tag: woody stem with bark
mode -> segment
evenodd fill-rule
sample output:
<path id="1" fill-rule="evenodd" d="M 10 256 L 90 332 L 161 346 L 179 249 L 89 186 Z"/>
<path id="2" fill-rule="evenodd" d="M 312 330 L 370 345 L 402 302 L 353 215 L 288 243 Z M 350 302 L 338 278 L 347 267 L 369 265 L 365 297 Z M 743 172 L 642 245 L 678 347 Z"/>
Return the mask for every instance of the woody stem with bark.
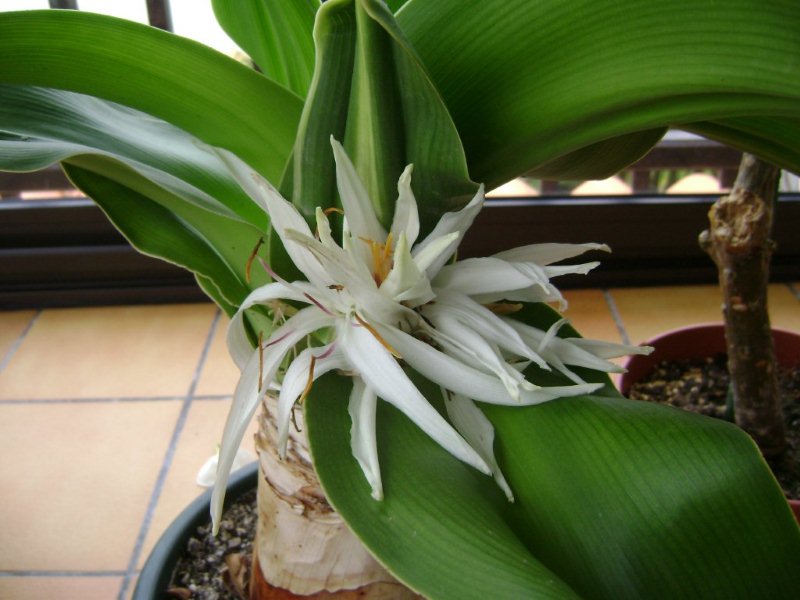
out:
<path id="1" fill-rule="evenodd" d="M 749 154 L 744 153 L 735 184 L 729 195 L 718 199 L 709 212 L 710 227 L 700 235 L 701 245 L 716 263 L 723 296 L 723 308 L 728 354 L 728 363 L 737 424 L 749 433 L 766 456 L 781 454 L 786 446 L 785 427 L 778 390 L 775 354 L 767 306 L 767 288 L 769 277 L 769 265 L 774 245 L 770 237 L 780 169 Z"/>

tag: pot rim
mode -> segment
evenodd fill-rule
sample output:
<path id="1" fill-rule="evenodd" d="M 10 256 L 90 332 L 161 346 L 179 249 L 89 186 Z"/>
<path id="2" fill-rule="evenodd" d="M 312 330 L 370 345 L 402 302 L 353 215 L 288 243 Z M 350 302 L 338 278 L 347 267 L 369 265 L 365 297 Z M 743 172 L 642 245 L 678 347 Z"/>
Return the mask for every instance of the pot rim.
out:
<path id="1" fill-rule="evenodd" d="M 655 364 L 664 360 L 672 360 L 678 358 L 700 358 L 727 351 L 724 336 L 724 322 L 707 322 L 680 327 L 662 332 L 642 343 L 656 348 L 650 355 L 631 355 L 624 365 L 626 372 L 622 373 L 618 381 L 618 388 L 623 395 L 627 396 L 630 386 L 650 371 Z M 785 366 L 800 364 L 800 333 L 780 327 L 771 327 L 775 343 L 778 362 Z"/>
<path id="2" fill-rule="evenodd" d="M 156 600 L 164 597 L 174 569 L 180 557 L 184 553 L 186 544 L 198 526 L 210 520 L 210 503 L 212 490 L 208 489 L 186 506 L 162 534 L 149 555 L 140 573 L 131 600 Z M 254 461 L 231 474 L 225 497 L 224 507 L 226 508 L 240 496 L 256 488 L 258 473 L 258 461 Z"/>
<path id="3" fill-rule="evenodd" d="M 631 385 L 645 375 L 657 362 L 679 358 L 694 358 L 712 355 L 719 352 L 726 352 L 723 322 L 709 322 L 684 326 L 663 332 L 642 343 L 657 348 L 649 355 L 631 355 L 625 363 L 626 372 L 619 378 L 618 388 L 622 394 L 626 396 Z M 786 366 L 800 364 L 800 333 L 780 327 L 771 327 L 776 345 L 776 353 L 779 364 Z M 787 499 L 796 519 L 800 524 L 800 500 Z M 690 342 L 687 352 L 680 353 L 680 349 Z"/>

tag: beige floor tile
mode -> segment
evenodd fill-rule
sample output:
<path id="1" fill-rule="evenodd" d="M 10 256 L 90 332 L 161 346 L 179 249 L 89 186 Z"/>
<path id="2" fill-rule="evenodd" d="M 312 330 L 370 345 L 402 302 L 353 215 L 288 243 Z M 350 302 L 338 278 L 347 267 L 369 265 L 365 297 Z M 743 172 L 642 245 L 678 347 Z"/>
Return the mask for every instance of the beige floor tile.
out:
<path id="1" fill-rule="evenodd" d="M 188 392 L 216 309 L 210 304 L 60 309 L 46 310 L 40 316 L 0 376 L 0 399 L 98 398 L 103 397 L 164 397 L 184 395 Z"/>
<path id="2" fill-rule="evenodd" d="M 19 337 L 24 331 L 36 314 L 35 310 L 22 310 L 16 311 L 0 312 L 0 362 L 4 359 L 7 353 L 17 341 Z"/>
<path id="3" fill-rule="evenodd" d="M 91 576 L 87 577 L 0 577 L 0 598 L 8 600 L 110 600 L 116 598 L 121 587 L 122 577 Z"/>
<path id="4" fill-rule="evenodd" d="M 722 297 L 719 289 L 716 285 L 700 286 L 615 289 L 611 291 L 625 328 L 633 342 L 640 342 L 668 330 L 697 323 L 718 322 L 722 321 Z M 800 302 L 785 284 L 774 284 L 769 286 L 769 304 L 771 321 L 774 326 L 800 331 Z"/>
<path id="5" fill-rule="evenodd" d="M 230 404 L 228 400 L 194 400 L 179 440 L 178 445 L 148 532 L 141 556 L 139 567 L 143 564 L 152 548 L 164 530 L 189 503 L 205 490 L 195 483 L 197 473 L 203 463 L 216 451 Z M 243 439 L 242 447 L 255 455 L 253 437 L 257 429 L 254 419 Z"/>
<path id="6" fill-rule="evenodd" d="M 635 288 L 613 289 L 611 294 L 619 312 L 623 324 L 632 343 L 639 343 L 662 332 L 682 326 L 700 323 L 721 321 L 721 295 L 716 285 L 702 286 Z"/>
<path id="7" fill-rule="evenodd" d="M 181 407 L 180 400 L 151 402 L 0 404 L 0 526 L 3 542 L 0 546 L 0 570 L 123 570 L 127 567 L 155 482 Z"/>
<path id="8" fill-rule="evenodd" d="M 769 303 L 770 321 L 773 326 L 800 332 L 800 301 L 786 285 L 779 284 L 777 285 L 771 285 L 769 289 Z"/>
<path id="9" fill-rule="evenodd" d="M 229 321 L 226 315 L 222 315 L 218 322 L 209 348 L 209 352 L 195 392 L 195 396 L 218 395 L 232 395 L 239 378 L 239 371 L 229 354 L 226 342 L 226 332 Z"/>
<path id="10" fill-rule="evenodd" d="M 567 290 L 563 294 L 569 305 L 564 314 L 583 337 L 613 342 L 621 342 L 621 337 L 602 291 L 587 289 L 585 290 Z"/>

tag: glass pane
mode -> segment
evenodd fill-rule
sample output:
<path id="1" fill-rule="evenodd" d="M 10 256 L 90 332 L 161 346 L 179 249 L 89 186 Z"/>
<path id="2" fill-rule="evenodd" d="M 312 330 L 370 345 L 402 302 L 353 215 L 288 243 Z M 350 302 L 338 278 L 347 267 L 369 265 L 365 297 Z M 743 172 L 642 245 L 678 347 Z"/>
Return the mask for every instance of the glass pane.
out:
<path id="1" fill-rule="evenodd" d="M 78 0 L 78 8 L 82 11 L 104 14 L 138 22 L 148 24 L 148 18 L 145 0 L 117 0 L 110 2 L 107 0 Z"/>
<path id="2" fill-rule="evenodd" d="M 245 54 L 227 35 L 218 24 L 214 16 L 213 10 L 209 1 L 198 2 L 197 0 L 170 0 L 173 28 L 176 33 L 182 36 L 194 39 L 214 48 L 228 55 L 241 59 Z"/>
<path id="3" fill-rule="evenodd" d="M 48 0 L 3 0 L 0 4 L 0 12 L 24 10 L 43 9 L 49 8 Z"/>
<path id="4" fill-rule="evenodd" d="M 716 195 L 726 192 L 733 183 L 741 156 L 740 152 L 718 143 L 681 131 L 669 131 L 658 145 L 646 156 L 630 167 L 607 179 L 596 181 L 563 181 L 543 180 L 521 177 L 489 193 L 489 197 L 605 196 L 610 197 L 640 195 Z"/>

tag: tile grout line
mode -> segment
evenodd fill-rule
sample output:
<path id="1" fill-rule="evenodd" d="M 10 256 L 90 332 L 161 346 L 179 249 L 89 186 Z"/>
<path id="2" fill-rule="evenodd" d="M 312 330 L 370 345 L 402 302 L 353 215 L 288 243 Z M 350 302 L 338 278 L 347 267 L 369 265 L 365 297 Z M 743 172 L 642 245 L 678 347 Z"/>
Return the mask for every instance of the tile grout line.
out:
<path id="1" fill-rule="evenodd" d="M 181 398 L 178 394 L 173 396 L 109 397 L 79 398 L 54 398 L 26 399 L 22 398 L 0 399 L 0 406 L 5 405 L 32 404 L 77 404 L 122 403 L 155 402 L 174 401 Z M 203 395 L 194 395 L 193 400 L 201 400 L 218 401 L 229 400 L 233 397 L 229 394 L 207 394 Z"/>
<path id="2" fill-rule="evenodd" d="M 623 320 L 611 293 L 610 290 L 604 288 L 602 292 L 608 308 L 610 311 L 614 322 L 620 336 L 623 344 L 627 345 L 631 344 L 630 338 L 625 328 Z"/>
<path id="3" fill-rule="evenodd" d="M 113 570 L 88 570 L 84 571 L 54 570 L 10 570 L 6 571 L 0 571 L 0 579 L 17 577 L 26 578 L 49 577 L 61 577 L 65 578 L 76 577 L 121 577 L 125 575 L 127 571 Z"/>
<path id="4" fill-rule="evenodd" d="M 7 351 L 0 361 L 0 373 L 2 373 L 18 350 L 34 325 L 41 315 L 43 311 L 40 308 L 31 318 L 21 333 Z"/>
<path id="5" fill-rule="evenodd" d="M 188 391 L 183 400 L 181 410 L 178 417 L 145 512 L 129 563 L 125 572 L 118 596 L 118 600 L 124 600 L 128 589 L 137 571 L 137 565 L 144 545 L 145 539 L 149 531 L 157 504 L 163 489 L 179 440 L 187 419 L 194 398 L 194 394 L 207 359 L 221 313 L 218 308 L 213 318 Z"/>

